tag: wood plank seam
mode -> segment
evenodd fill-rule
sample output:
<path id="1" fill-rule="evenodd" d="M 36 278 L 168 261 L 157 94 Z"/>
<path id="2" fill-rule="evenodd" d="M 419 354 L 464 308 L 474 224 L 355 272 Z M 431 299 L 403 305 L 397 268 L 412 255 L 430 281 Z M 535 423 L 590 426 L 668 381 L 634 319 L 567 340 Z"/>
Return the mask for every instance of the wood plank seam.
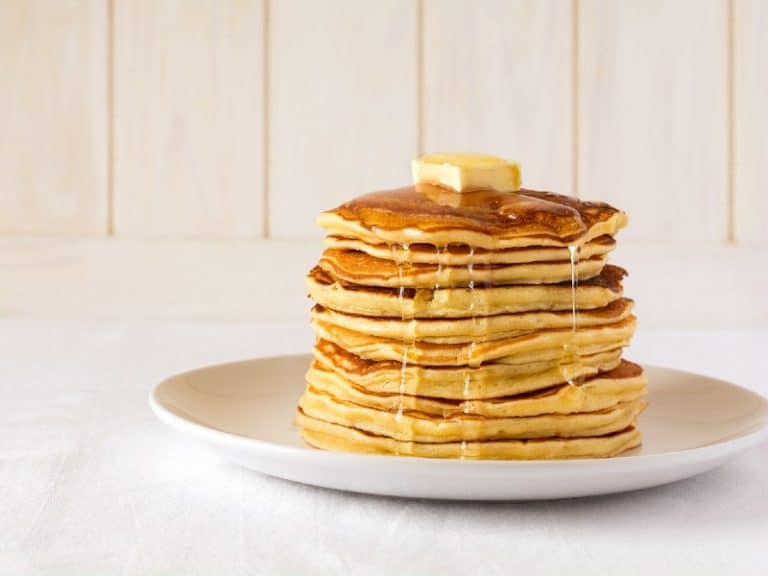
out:
<path id="1" fill-rule="evenodd" d="M 263 148 L 262 153 L 263 160 L 262 177 L 262 238 L 267 240 L 270 236 L 270 189 L 269 182 L 271 166 L 269 149 L 270 145 L 270 95 L 270 42 L 271 38 L 270 17 L 270 6 L 271 0 L 262 0 L 262 27 L 263 41 L 262 68 L 262 104 L 263 110 L 262 143 Z"/>
<path id="2" fill-rule="evenodd" d="M 107 185 L 106 194 L 107 214 L 106 236 L 114 236 L 115 210 L 114 196 L 115 182 L 114 164 L 115 160 L 115 61 L 114 19 L 115 15 L 114 4 L 115 0 L 107 0 L 107 22 L 106 26 L 107 34 L 107 102 L 106 106 L 107 112 L 107 165 L 106 169 Z"/>
<path id="3" fill-rule="evenodd" d="M 580 128 L 579 117 L 579 91 L 580 87 L 579 80 L 579 17 L 580 5 L 579 0 L 572 0 L 571 22 L 572 38 L 571 50 L 572 84 L 572 150 L 571 167 L 572 195 L 580 199 L 579 182 L 579 132 Z"/>
<path id="4" fill-rule="evenodd" d="M 424 108 L 425 104 L 424 99 L 424 0 L 417 0 L 417 36 L 416 55 L 417 77 L 416 82 L 417 92 L 416 96 L 417 100 L 417 151 L 418 155 L 422 155 L 426 153 L 424 149 L 424 135 L 425 119 Z"/>
<path id="5" fill-rule="evenodd" d="M 726 242 L 733 245 L 736 240 L 735 195 L 735 135 L 734 130 L 735 108 L 735 89 L 734 84 L 735 64 L 734 35 L 735 31 L 734 24 L 734 0 L 727 0 L 727 29 L 726 33 L 727 51 L 726 63 L 727 67 L 726 75 L 727 81 L 727 135 L 727 202 L 728 206 L 727 237 Z"/>

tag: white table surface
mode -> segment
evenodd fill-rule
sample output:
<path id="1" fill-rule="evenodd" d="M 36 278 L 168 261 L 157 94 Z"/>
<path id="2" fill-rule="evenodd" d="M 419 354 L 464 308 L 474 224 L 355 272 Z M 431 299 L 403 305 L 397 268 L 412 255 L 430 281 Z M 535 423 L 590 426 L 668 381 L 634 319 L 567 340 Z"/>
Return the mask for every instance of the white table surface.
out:
<path id="1" fill-rule="evenodd" d="M 210 363 L 308 350 L 312 336 L 304 325 L 118 324 L 2 320 L 0 324 L 0 574 L 463 574 L 566 573 L 717 573 L 768 574 L 768 444 L 764 444 L 717 471 L 684 482 L 640 492 L 588 499 L 522 503 L 460 503 L 404 500 L 340 493 L 268 478 L 228 463 L 155 420 L 147 405 L 148 391 L 166 375 Z M 728 379 L 768 395 L 764 368 L 768 354 L 768 331 L 693 333 L 639 332 L 628 358 L 695 371 Z"/>

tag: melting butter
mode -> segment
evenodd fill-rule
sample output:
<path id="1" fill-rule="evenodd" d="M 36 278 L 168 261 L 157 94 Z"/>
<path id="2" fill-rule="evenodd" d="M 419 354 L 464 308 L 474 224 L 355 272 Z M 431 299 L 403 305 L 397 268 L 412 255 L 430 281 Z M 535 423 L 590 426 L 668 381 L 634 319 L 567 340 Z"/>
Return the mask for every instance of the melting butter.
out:
<path id="1" fill-rule="evenodd" d="M 519 165 L 494 156 L 479 154 L 461 153 L 435 154 L 426 155 L 412 161 L 412 169 L 413 181 L 415 185 L 426 184 L 441 186 L 459 193 L 477 190 L 491 190 L 499 192 L 513 192 L 520 189 L 521 182 Z"/>

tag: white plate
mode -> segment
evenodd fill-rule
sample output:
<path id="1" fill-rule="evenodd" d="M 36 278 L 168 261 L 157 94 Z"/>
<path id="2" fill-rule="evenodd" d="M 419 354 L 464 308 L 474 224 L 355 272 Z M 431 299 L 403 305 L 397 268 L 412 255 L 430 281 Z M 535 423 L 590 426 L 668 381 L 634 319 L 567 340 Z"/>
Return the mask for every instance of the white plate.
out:
<path id="1" fill-rule="evenodd" d="M 308 355 L 258 359 L 203 368 L 168 378 L 154 389 L 150 398 L 151 408 L 163 422 L 213 447 L 216 451 L 242 465 L 273 476 L 317 486 L 366 493 L 407 497 L 478 500 L 563 498 L 619 492 L 665 484 L 710 470 L 763 439 L 768 429 L 768 401 L 753 392 L 713 378 L 657 367 L 648 367 L 650 406 L 641 418 L 644 446 L 618 458 L 538 461 L 499 461 L 445 460 L 327 452 L 305 447 L 292 423 L 297 400 L 305 385 L 303 377 L 311 359 Z"/>

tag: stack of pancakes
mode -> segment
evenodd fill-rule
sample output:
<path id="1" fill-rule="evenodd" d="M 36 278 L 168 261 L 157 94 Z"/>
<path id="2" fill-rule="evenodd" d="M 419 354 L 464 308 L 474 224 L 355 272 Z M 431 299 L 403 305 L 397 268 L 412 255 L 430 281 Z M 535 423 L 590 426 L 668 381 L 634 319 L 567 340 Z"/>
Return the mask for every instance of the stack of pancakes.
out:
<path id="1" fill-rule="evenodd" d="M 636 419 L 645 406 L 646 382 L 642 368 L 621 358 L 635 330 L 632 301 L 623 297 L 621 283 L 626 271 L 606 263 L 616 232 L 626 224 L 626 214 L 606 204 L 580 201 L 571 197 L 537 191 L 457 193 L 446 189 L 424 184 L 365 195 L 320 215 L 319 222 L 327 231 L 326 250 L 307 278 L 310 295 L 317 303 L 312 311 L 312 326 L 317 336 L 313 362 L 306 376 L 308 386 L 299 403 L 297 421 L 306 443 L 323 449 L 433 457 L 526 459 L 612 456 L 641 443 Z"/>

